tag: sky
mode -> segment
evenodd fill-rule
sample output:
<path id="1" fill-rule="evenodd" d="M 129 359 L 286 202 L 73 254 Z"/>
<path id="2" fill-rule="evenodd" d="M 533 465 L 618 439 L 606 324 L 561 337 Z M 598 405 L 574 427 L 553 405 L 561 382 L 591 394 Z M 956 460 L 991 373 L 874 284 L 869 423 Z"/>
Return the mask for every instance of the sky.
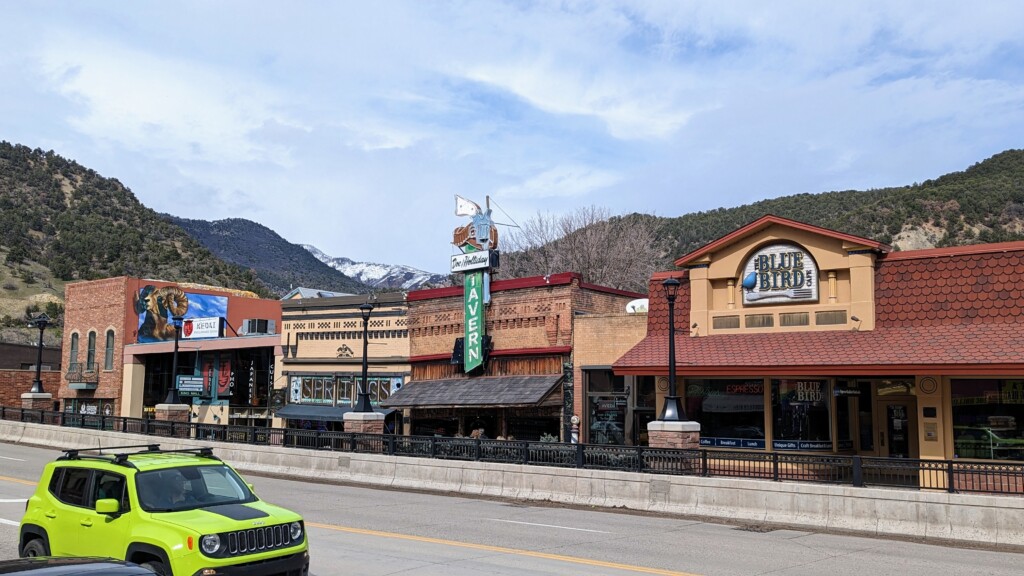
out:
<path id="1" fill-rule="evenodd" d="M 52 151 L 128 186 L 145 207 L 192 219 L 245 218 L 267 226 L 292 243 L 313 245 L 330 255 L 446 273 L 453 253 L 452 230 L 469 222 L 455 213 L 455 195 L 492 207 L 495 222 L 511 225 L 589 207 L 670 217 L 796 194 L 903 186 L 959 171 L 1005 150 L 1024 148 L 1024 1 L 949 1 L 561 1 L 192 1 L 3 0 L 0 11 L 0 140 Z"/>

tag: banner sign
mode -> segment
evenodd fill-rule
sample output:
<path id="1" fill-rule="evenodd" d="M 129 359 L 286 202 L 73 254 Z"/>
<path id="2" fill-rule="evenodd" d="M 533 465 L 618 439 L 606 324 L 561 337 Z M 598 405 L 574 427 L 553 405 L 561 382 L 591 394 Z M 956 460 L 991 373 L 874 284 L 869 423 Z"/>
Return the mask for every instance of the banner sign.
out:
<path id="1" fill-rule="evenodd" d="M 464 287 L 465 292 L 464 305 L 465 330 L 464 343 L 464 371 L 469 372 L 481 366 L 483 362 L 483 347 L 484 323 L 483 302 L 484 298 L 483 281 L 484 272 L 476 272 L 466 273 Z"/>

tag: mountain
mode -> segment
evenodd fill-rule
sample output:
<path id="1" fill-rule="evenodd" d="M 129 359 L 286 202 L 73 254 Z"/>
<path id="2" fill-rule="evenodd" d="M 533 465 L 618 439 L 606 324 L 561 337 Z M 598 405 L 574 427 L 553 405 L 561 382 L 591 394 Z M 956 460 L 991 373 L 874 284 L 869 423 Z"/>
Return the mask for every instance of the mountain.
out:
<path id="1" fill-rule="evenodd" d="M 375 289 L 388 290 L 412 290 L 432 286 L 446 286 L 450 284 L 448 275 L 427 272 L 407 266 L 357 262 L 344 257 L 333 257 L 328 255 L 311 245 L 300 245 L 321 262 Z"/>
<path id="2" fill-rule="evenodd" d="M 277 295 L 281 296 L 299 286 L 344 293 L 366 293 L 371 291 L 371 287 L 324 263 L 299 245 L 290 243 L 270 229 L 260 224 L 244 219 L 235 218 L 216 221 L 192 220 L 164 214 L 163 218 L 168 222 L 180 227 L 219 258 L 250 270 Z"/>
<path id="3" fill-rule="evenodd" d="M 18 342 L 31 335 L 25 333 L 24 315 L 45 311 L 48 315 L 60 317 L 62 311 L 65 282 L 126 275 L 172 281 L 208 284 L 252 291 L 264 297 L 272 296 L 271 290 L 250 271 L 219 259 L 180 228 L 165 221 L 154 211 L 141 204 L 131 191 L 115 179 L 105 177 L 57 154 L 0 141 L 0 312 L 0 328 L 5 328 L 3 338 Z M 46 333 L 59 336 L 59 328 Z M 8 336 L 7 329 L 15 330 L 14 336 Z"/>

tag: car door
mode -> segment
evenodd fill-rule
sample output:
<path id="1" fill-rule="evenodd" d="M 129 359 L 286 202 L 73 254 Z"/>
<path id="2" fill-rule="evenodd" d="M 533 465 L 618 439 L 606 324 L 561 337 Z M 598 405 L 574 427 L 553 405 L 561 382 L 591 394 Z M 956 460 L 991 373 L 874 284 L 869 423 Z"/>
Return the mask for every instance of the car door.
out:
<path id="1" fill-rule="evenodd" d="M 51 554 L 55 556 L 82 556 L 81 532 L 83 527 L 81 521 L 84 513 L 87 509 L 88 492 L 92 479 L 92 469 L 67 466 L 60 468 L 60 477 L 55 477 L 51 487 L 52 497 L 43 511 L 45 527 L 47 532 Z"/>
<path id="2" fill-rule="evenodd" d="M 84 508 L 80 519 L 82 548 L 90 555 L 124 559 L 131 520 L 130 507 L 125 476 L 112 471 L 96 470 L 91 487 L 88 508 Z M 95 510 L 95 502 L 103 497 L 118 500 L 121 511 L 117 514 L 98 514 Z"/>

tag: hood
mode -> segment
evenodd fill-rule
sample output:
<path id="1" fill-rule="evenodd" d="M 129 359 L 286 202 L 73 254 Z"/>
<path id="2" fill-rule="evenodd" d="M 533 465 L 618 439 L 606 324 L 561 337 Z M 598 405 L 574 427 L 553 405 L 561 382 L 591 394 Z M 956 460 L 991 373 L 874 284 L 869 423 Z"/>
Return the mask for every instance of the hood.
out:
<path id="1" fill-rule="evenodd" d="M 284 508 L 260 501 L 243 504 L 231 504 L 205 507 L 177 512 L 153 513 L 153 518 L 195 531 L 201 535 L 206 534 L 228 532 L 259 527 L 288 523 L 303 520 L 300 515 Z"/>

